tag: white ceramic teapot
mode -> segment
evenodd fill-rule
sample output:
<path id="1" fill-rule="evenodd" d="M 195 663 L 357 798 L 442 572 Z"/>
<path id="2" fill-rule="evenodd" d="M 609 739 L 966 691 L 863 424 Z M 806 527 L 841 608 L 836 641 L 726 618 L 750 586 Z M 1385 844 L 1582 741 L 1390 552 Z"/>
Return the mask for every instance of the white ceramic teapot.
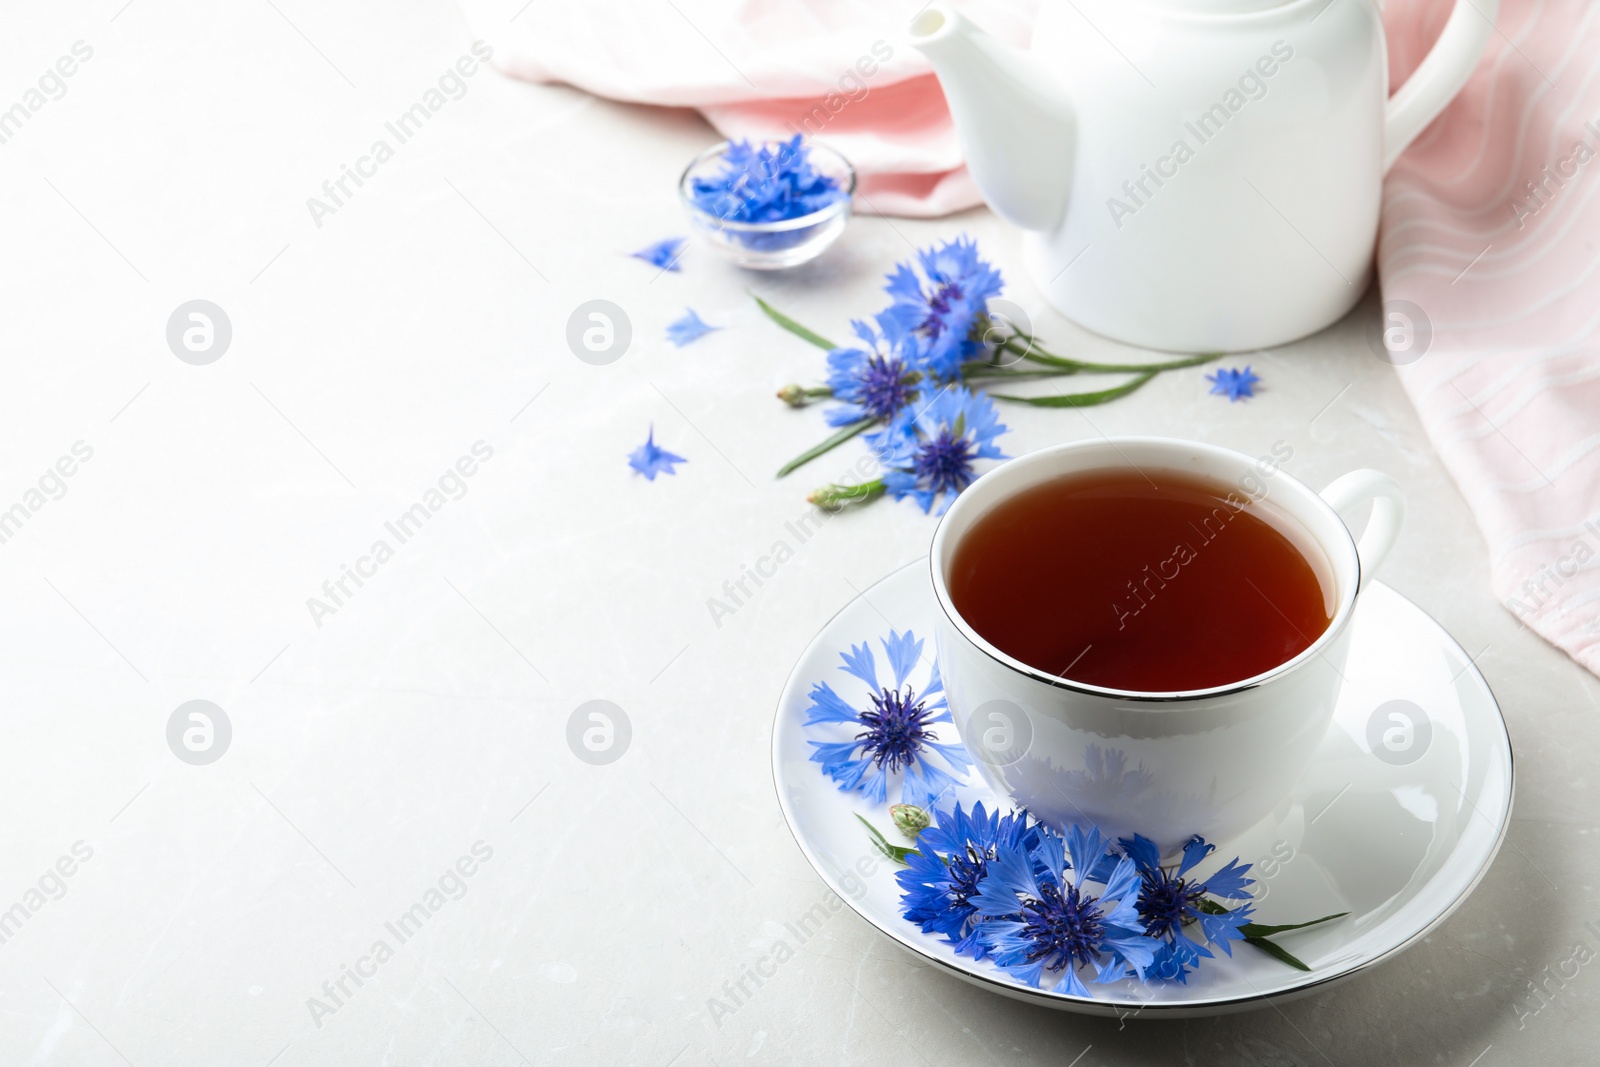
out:
<path id="1" fill-rule="evenodd" d="M 1172 351 L 1246 351 L 1288 342 L 1334 323 L 1359 299 L 1370 280 L 1384 172 L 1465 83 L 1492 32 L 1499 0 L 1458 0 L 1439 41 L 1407 83 L 1389 96 L 1384 28 L 1373 0 L 1043 0 L 1028 54 L 1002 44 L 947 7 L 931 4 L 911 24 L 912 43 L 932 61 L 949 103 L 971 173 L 995 212 L 1026 231 L 1025 260 L 1030 276 L 1057 309 L 1094 332 L 1131 344 Z"/>

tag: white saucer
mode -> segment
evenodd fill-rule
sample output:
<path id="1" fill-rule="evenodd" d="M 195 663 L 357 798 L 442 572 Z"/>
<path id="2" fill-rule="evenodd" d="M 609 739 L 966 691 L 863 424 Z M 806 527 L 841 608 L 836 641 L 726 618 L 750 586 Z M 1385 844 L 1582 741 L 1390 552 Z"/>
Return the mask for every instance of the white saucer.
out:
<path id="1" fill-rule="evenodd" d="M 1306 994 L 1391 959 L 1443 921 L 1477 885 L 1498 850 L 1509 822 L 1513 788 L 1512 755 L 1507 731 L 1492 693 L 1463 650 L 1422 610 L 1379 581 L 1364 592 L 1354 618 L 1347 678 L 1329 735 L 1292 795 L 1287 820 L 1270 820 L 1218 848 L 1216 856 L 1255 863 L 1258 924 L 1287 924 L 1345 911 L 1347 918 L 1273 939 L 1312 968 L 1299 972 L 1247 944 L 1202 963 L 1186 984 L 1120 982 L 1088 985 L 1092 999 L 1023 986 L 988 961 L 976 962 L 901 917 L 897 867 L 874 852 L 859 813 L 897 844 L 911 844 L 893 829 L 886 804 L 874 804 L 859 792 L 841 792 L 813 761 L 804 722 L 812 684 L 827 680 L 847 701 L 858 702 L 866 688 L 839 670 L 841 653 L 867 640 L 881 656 L 879 641 L 891 628 L 925 637 L 930 658 L 936 607 L 924 560 L 895 571 L 842 609 L 811 642 L 784 687 L 773 734 L 773 767 L 781 808 L 798 845 L 829 887 L 867 921 L 914 954 L 976 985 L 1022 1000 L 1087 1014 L 1185 1016 L 1242 1011 Z M 1011 808 L 972 771 L 956 794 L 961 803 Z M 952 727 L 943 723 L 941 740 L 957 741 Z"/>

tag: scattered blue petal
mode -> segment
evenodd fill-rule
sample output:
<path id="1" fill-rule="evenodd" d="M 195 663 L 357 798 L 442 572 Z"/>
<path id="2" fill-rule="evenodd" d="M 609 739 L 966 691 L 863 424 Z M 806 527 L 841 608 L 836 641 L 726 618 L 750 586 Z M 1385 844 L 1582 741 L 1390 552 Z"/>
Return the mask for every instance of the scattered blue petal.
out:
<path id="1" fill-rule="evenodd" d="M 645 442 L 630 454 L 628 462 L 630 467 L 652 482 L 658 474 L 675 474 L 674 464 L 687 462 L 684 458 L 659 447 L 653 442 L 653 424 Z"/>
<path id="2" fill-rule="evenodd" d="M 1205 379 L 1213 383 L 1209 393 L 1227 396 L 1231 402 L 1254 396 L 1254 388 L 1261 380 L 1248 365 L 1241 370 L 1232 368 L 1218 368 L 1215 374 L 1207 374 Z"/>
<path id="3" fill-rule="evenodd" d="M 671 237 L 631 253 L 632 257 L 644 260 L 660 268 L 676 272 L 680 270 L 677 261 L 683 248 L 687 242 L 687 238 L 679 237 Z"/>
<path id="4" fill-rule="evenodd" d="M 704 323 L 694 310 L 686 308 L 684 316 L 669 325 L 666 332 L 668 340 L 678 347 L 682 347 L 709 333 L 722 328 Z"/>

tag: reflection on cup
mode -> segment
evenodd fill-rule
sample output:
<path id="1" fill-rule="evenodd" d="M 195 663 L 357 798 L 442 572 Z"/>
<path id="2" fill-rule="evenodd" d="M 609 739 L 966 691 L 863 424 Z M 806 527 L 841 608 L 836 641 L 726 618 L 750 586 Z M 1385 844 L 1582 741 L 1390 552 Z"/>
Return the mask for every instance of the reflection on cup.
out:
<path id="1" fill-rule="evenodd" d="M 963 736 L 969 738 L 968 747 L 977 759 L 993 767 L 1011 766 L 1026 756 L 1031 749 L 1033 740 L 1033 730 L 1031 718 L 1021 706 L 1005 699 L 994 699 L 986 702 L 975 709 L 968 718 Z"/>

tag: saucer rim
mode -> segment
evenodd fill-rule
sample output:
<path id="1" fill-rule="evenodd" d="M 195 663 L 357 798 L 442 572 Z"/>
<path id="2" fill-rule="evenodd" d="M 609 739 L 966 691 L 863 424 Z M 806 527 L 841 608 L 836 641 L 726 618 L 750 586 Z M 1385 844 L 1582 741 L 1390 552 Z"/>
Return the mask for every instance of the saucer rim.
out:
<path id="1" fill-rule="evenodd" d="M 1319 977 L 1310 971 L 1305 982 L 1286 989 L 1253 995 L 1138 1004 L 1101 1000 L 1008 982 L 964 967 L 931 952 L 907 934 L 893 930 L 858 906 L 821 864 L 800 832 L 780 784 L 778 748 L 784 708 L 803 662 L 845 612 L 871 592 L 902 573 L 929 562 L 931 552 L 890 571 L 851 597 L 825 620 L 798 655 L 780 691 L 771 728 L 770 749 L 773 788 L 787 829 L 808 863 L 829 889 L 866 923 L 921 960 L 932 963 L 956 977 L 1011 998 L 1061 1010 L 1112 1017 L 1127 1017 L 1148 1014 L 1172 1017 L 1231 1013 L 1272 1005 L 1274 1001 L 1292 1000 L 1354 977 L 1391 960 L 1434 931 L 1457 910 L 1480 885 L 1504 845 L 1514 814 L 1516 795 L 1515 753 L 1500 701 L 1474 661 L 1436 618 L 1393 587 L 1374 578 L 1371 585 L 1381 585 L 1422 614 L 1440 634 L 1460 651 L 1471 674 L 1488 694 L 1504 743 L 1507 777 L 1505 810 L 1492 845 L 1467 885 L 1425 924 L 1379 954 L 1337 972 Z"/>

